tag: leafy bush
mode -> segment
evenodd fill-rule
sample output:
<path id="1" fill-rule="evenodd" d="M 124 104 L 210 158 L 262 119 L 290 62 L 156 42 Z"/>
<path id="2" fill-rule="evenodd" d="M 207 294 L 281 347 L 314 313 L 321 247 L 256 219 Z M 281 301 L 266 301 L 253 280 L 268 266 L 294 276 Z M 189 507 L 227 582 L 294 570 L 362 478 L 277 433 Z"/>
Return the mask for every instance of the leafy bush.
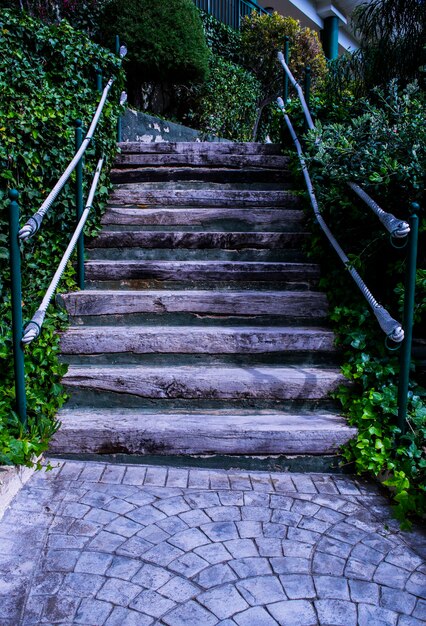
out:
<path id="1" fill-rule="evenodd" d="M 99 220 L 99 212 L 107 197 L 108 170 L 116 151 L 115 133 L 119 107 L 117 103 L 122 81 L 118 60 L 111 54 L 62 22 L 57 26 L 49 26 L 22 13 L 3 11 L 0 20 L 0 46 L 9 53 L 0 57 L 0 88 L 3 96 L 0 107 L 0 278 L 0 368 L 2 372 L 0 391 L 0 463 L 30 464 L 32 456 L 46 449 L 49 437 L 56 428 L 55 414 L 65 397 L 59 381 L 66 368 L 58 362 L 58 338 L 53 332 L 64 325 L 65 316 L 51 305 L 42 334 L 38 340 L 25 349 L 29 431 L 24 433 L 14 411 L 14 400 L 11 333 L 10 280 L 6 243 L 8 228 L 8 207 L 7 190 L 15 186 L 20 192 L 21 224 L 38 208 L 65 168 L 74 154 L 74 122 L 79 117 L 87 129 L 100 98 L 95 89 L 95 67 L 101 67 L 106 75 L 118 77 L 96 132 L 96 143 L 87 151 L 85 188 L 86 192 L 99 154 L 105 153 L 106 161 L 95 206 L 86 232 L 93 232 Z M 75 218 L 75 199 L 73 185 L 68 183 L 45 219 L 40 233 L 22 247 L 24 317 L 27 321 L 37 308 L 73 230 Z M 69 263 L 61 285 L 64 290 L 75 289 L 74 270 Z"/>
<path id="2" fill-rule="evenodd" d="M 253 126 L 256 116 L 257 106 L 260 90 L 260 85 L 254 76 L 241 67 L 218 56 L 214 56 L 211 61 L 210 77 L 205 84 L 193 93 L 194 102 L 192 111 L 187 116 L 188 122 L 206 133 L 237 141 L 250 141 Z"/>
<path id="3" fill-rule="evenodd" d="M 132 103 L 141 104 L 140 90 L 142 83 L 152 82 L 177 84 L 192 81 L 202 81 L 207 77 L 210 53 L 205 40 L 200 16 L 192 0 L 128 0 L 124 3 L 120 0 L 110 0 L 106 5 L 101 18 L 102 42 L 108 45 L 117 32 L 128 47 L 128 57 L 127 74 L 130 88 L 129 98 Z"/>
<path id="4" fill-rule="evenodd" d="M 264 107 L 274 101 L 278 96 L 282 95 L 283 71 L 277 60 L 277 52 L 284 49 L 285 36 L 290 38 L 291 69 L 297 81 L 303 80 L 305 67 L 310 65 L 312 74 L 312 86 L 314 90 L 321 82 L 326 74 L 327 69 L 325 57 L 317 33 L 307 28 L 302 28 L 299 21 L 289 17 L 284 17 L 275 12 L 271 15 L 253 13 L 249 16 L 245 17 L 241 28 L 243 65 L 252 72 L 261 83 L 262 89 L 258 104 L 258 113 L 253 130 L 253 139 L 256 139 L 258 126 Z"/>
<path id="5" fill-rule="evenodd" d="M 241 53 L 241 33 L 235 30 L 230 26 L 226 25 L 218 20 L 213 16 L 205 12 L 200 10 L 200 16 L 202 21 L 205 38 L 208 46 L 214 54 L 223 57 L 224 59 L 239 64 Z"/>
<path id="6" fill-rule="evenodd" d="M 392 248 L 381 225 L 362 201 L 352 195 L 346 186 L 346 181 L 358 181 L 383 207 L 402 219 L 407 219 L 410 202 L 422 200 L 426 160 L 426 136 L 423 122 L 426 106 L 425 97 L 414 84 L 401 91 L 393 82 L 387 93 L 375 91 L 375 104 L 365 99 L 361 104 L 363 114 L 356 116 L 348 109 L 345 123 L 317 124 L 316 130 L 309 133 L 307 139 L 310 156 L 310 170 L 325 218 L 353 264 L 361 273 L 376 298 L 388 308 L 393 317 L 401 319 L 402 284 L 406 260 L 405 251 Z M 369 472 L 384 479 L 393 492 L 397 504 L 396 513 L 402 521 L 412 511 L 422 515 L 426 510 L 426 478 L 425 474 L 426 422 L 425 392 L 412 377 L 409 397 L 407 434 L 401 438 L 396 423 L 397 407 L 398 359 L 385 349 L 383 336 L 372 314 L 345 270 L 330 253 L 321 233 L 315 226 L 311 253 L 320 261 L 324 271 L 322 286 L 327 290 L 339 343 L 344 351 L 343 373 L 352 383 L 352 387 L 342 387 L 336 395 L 353 424 L 358 427 L 359 435 L 343 452 L 348 461 L 354 461 L 358 472 Z M 414 334 L 421 337 L 426 325 L 426 304 L 424 280 L 426 261 L 423 241 L 426 225 L 423 218 L 421 239 L 419 244 L 417 305 Z"/>
<path id="7" fill-rule="evenodd" d="M 103 5 L 109 0 L 4 0 L 0 0 L 0 7 L 23 9 L 29 16 L 40 19 L 46 23 L 57 23 L 66 18 L 73 27 L 86 31 L 88 34 L 93 35 L 98 32 L 98 23 Z"/>

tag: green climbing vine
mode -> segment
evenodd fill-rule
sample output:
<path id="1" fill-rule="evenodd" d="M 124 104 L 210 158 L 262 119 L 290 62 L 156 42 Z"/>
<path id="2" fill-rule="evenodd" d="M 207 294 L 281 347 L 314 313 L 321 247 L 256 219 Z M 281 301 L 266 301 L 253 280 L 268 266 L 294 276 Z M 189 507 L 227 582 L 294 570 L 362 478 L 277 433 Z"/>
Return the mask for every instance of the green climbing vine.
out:
<path id="1" fill-rule="evenodd" d="M 8 189 L 15 187 L 20 191 L 21 224 L 38 208 L 73 156 L 75 119 L 80 118 L 87 129 L 100 98 L 95 89 L 95 68 L 100 67 L 106 76 L 116 75 L 117 79 L 96 133 L 96 141 L 87 154 L 85 190 L 91 178 L 98 154 L 105 153 L 106 163 L 92 217 L 86 230 L 89 234 L 95 231 L 108 194 L 108 171 L 116 150 L 115 135 L 122 79 L 117 58 L 63 21 L 58 25 L 47 25 L 18 11 L 3 10 L 0 17 L 0 47 L 5 54 L 0 55 L 0 88 L 2 95 L 0 111 L 0 368 L 2 375 L 0 386 L 0 464 L 16 464 L 31 465 L 33 459 L 46 449 L 50 438 L 58 426 L 55 414 L 66 398 L 60 381 L 67 368 L 58 359 L 58 337 L 55 331 L 64 327 L 67 318 L 54 304 L 50 305 L 41 337 L 25 350 L 28 415 L 28 430 L 23 429 L 14 410 L 14 390 L 11 336 L 10 283 L 7 241 L 8 223 Z M 74 187 L 71 180 L 54 204 L 39 234 L 22 247 L 23 291 L 24 320 L 28 320 L 36 310 L 58 264 L 74 226 Z M 75 290 L 74 269 L 70 262 L 59 286 L 64 290 Z"/>

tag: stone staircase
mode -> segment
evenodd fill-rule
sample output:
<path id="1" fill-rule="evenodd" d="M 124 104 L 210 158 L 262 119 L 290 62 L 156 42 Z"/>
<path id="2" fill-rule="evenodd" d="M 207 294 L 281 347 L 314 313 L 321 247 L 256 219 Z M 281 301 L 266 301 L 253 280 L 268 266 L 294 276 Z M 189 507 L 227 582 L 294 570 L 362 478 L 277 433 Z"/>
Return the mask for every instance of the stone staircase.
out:
<path id="1" fill-rule="evenodd" d="M 318 289 L 319 268 L 304 257 L 303 244 L 308 236 L 297 196 L 292 192 L 288 163 L 276 145 L 227 143 L 123 144 L 111 177 L 116 184 L 102 222 L 104 228 L 88 249 L 86 267 L 87 290 L 61 296 L 72 325 L 61 337 L 62 358 L 70 364 L 64 382 L 72 398 L 58 416 L 63 423 L 50 446 L 54 453 L 206 454 L 305 455 L 333 454 L 356 433 L 337 412 L 328 395 L 345 381 L 340 373 L 331 330 L 326 326 L 327 300 Z"/>

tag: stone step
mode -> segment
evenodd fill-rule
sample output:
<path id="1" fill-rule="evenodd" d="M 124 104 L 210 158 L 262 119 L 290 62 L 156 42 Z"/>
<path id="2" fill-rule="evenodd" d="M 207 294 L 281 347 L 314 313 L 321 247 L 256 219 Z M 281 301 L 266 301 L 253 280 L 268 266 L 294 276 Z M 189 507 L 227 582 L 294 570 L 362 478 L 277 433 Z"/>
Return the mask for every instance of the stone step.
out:
<path id="1" fill-rule="evenodd" d="M 146 316 L 153 314 L 161 316 L 167 314 L 192 314 L 197 316 L 220 317 L 229 316 L 233 317 L 274 316 L 291 320 L 324 320 L 329 310 L 325 294 L 318 292 L 294 291 L 241 291 L 177 290 L 173 291 L 147 290 L 132 291 L 106 290 L 84 290 L 65 294 L 58 297 L 60 303 L 72 318 L 79 318 L 101 316 L 107 319 L 113 316 Z"/>
<path id="2" fill-rule="evenodd" d="M 243 208 L 239 207 L 231 208 L 216 207 L 208 208 L 148 208 L 144 206 L 127 208 L 114 206 L 109 206 L 102 218 L 101 222 L 104 226 L 125 227 L 142 228 L 150 230 L 154 227 L 164 229 L 169 228 L 174 231 L 178 227 L 179 231 L 195 229 L 199 231 L 200 229 L 212 231 L 258 231 L 262 232 L 274 230 L 280 232 L 304 231 L 304 214 L 302 210 L 290 210 L 263 208 Z"/>
<path id="3" fill-rule="evenodd" d="M 174 187 L 166 188 L 147 188 L 145 183 L 133 183 L 116 185 L 110 196 L 110 202 L 114 204 L 132 206 L 136 205 L 150 207 L 158 206 L 165 207 L 212 207 L 216 208 L 223 207 L 271 207 L 296 208 L 300 206 L 300 198 L 290 191 L 280 190 L 224 189 L 222 185 L 218 189 L 211 188 L 211 184 L 206 188 L 194 188 L 190 187 L 178 189 Z"/>
<path id="4" fill-rule="evenodd" d="M 314 327 L 276 327 L 272 328 L 254 327 L 204 327 L 168 326 L 164 327 L 128 326 L 87 326 L 83 327 L 72 327 L 60 335 L 61 355 L 127 354 L 203 354 L 207 355 L 224 354 L 304 353 L 320 352 L 330 353 L 334 352 L 334 333 L 329 329 Z"/>
<path id="5" fill-rule="evenodd" d="M 346 380 L 337 368 L 293 366 L 282 367 L 276 366 L 235 367 L 199 366 L 144 366 L 140 365 L 122 366 L 77 366 L 71 365 L 62 380 L 69 392 L 76 390 L 94 392 L 111 392 L 119 396 L 121 406 L 126 406 L 127 399 L 133 398 L 143 403 L 149 399 L 174 400 L 212 400 L 216 401 L 233 400 L 243 401 L 267 400 L 277 402 L 298 400 L 302 402 L 324 400 Z"/>
<path id="6" fill-rule="evenodd" d="M 242 142 L 170 142 L 153 143 L 133 142 L 122 142 L 118 144 L 121 154 L 136 154 L 140 153 L 151 154 L 173 154 L 196 155 L 202 154 L 241 155 L 281 155 L 283 147 L 279 144 L 270 144 Z"/>
<path id="7" fill-rule="evenodd" d="M 228 183 L 257 183 L 280 182 L 283 188 L 291 188 L 289 170 L 270 167 L 254 167 L 236 168 L 214 167 L 172 166 L 166 167 L 162 164 L 156 167 L 148 166 L 115 167 L 110 171 L 111 182 L 115 184 L 162 181 L 198 181 Z"/>
<path id="8" fill-rule="evenodd" d="M 274 412 L 240 412 L 235 414 L 225 411 L 186 413 L 146 413 L 133 409 L 92 409 L 83 407 L 74 409 L 62 409 L 57 416 L 63 424 L 50 443 L 50 453 L 65 454 L 106 454 L 116 453 L 139 454 L 252 454 L 260 455 L 275 454 L 334 454 L 356 434 L 356 429 L 349 427 L 339 415 L 325 411 L 292 413 Z"/>
<path id="9" fill-rule="evenodd" d="M 188 232 L 170 231 L 122 231 L 103 230 L 88 245 L 88 249 L 103 248 L 162 248 L 175 250 L 179 248 L 188 249 L 204 249 L 208 248 L 236 250 L 247 249 L 259 249 L 294 248 L 302 246 L 309 234 L 305 232 L 292 232 L 288 233 L 282 232 L 265 232 L 257 233 L 250 232 L 192 231 Z"/>
<path id="10" fill-rule="evenodd" d="M 215 283 L 223 281 L 277 282 L 290 284 L 295 283 L 303 285 L 308 288 L 316 284 L 319 278 L 319 265 L 308 263 L 296 263 L 284 262 L 280 263 L 224 261 L 148 261 L 93 260 L 85 262 L 86 278 L 90 281 L 107 281 L 128 280 L 148 281 L 152 280 L 170 282 L 200 282 L 211 281 Z"/>

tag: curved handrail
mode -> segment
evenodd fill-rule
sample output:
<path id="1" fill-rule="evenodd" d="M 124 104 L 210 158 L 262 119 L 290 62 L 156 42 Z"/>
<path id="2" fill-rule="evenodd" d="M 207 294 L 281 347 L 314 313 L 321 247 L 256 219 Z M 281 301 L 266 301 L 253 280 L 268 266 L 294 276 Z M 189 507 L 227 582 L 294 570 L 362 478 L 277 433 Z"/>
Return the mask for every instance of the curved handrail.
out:
<path id="1" fill-rule="evenodd" d="M 58 181 L 40 207 L 27 221 L 23 227 L 19 230 L 19 239 L 25 240 L 33 236 L 39 230 L 45 215 L 74 171 L 89 145 L 92 139 L 105 104 L 106 100 L 115 78 L 111 77 L 104 89 L 95 113 L 88 131 L 80 147 Z"/>
<path id="2" fill-rule="evenodd" d="M 285 110 L 283 99 L 278 97 L 278 104 L 284 116 L 288 128 L 296 148 L 309 195 L 316 219 L 332 246 L 335 250 L 353 279 L 370 306 L 383 332 L 394 342 L 399 343 L 403 341 L 404 337 L 404 331 L 400 322 L 394 319 L 384 307 L 378 303 L 359 274 L 352 266 L 349 259 L 333 235 L 321 214 L 301 146 L 288 115 Z"/>
<path id="3" fill-rule="evenodd" d="M 393 237 L 398 238 L 404 238 L 410 233 L 410 226 L 406 221 L 400 220 L 390 213 L 385 212 L 358 184 L 351 182 L 346 183 L 367 205 L 373 211 L 384 226 Z M 302 89 L 294 77 L 286 62 L 282 52 L 277 52 L 278 59 L 287 75 L 291 83 L 296 89 L 305 117 L 309 130 L 314 130 L 315 127 L 307 104 Z"/>
<path id="4" fill-rule="evenodd" d="M 98 162 L 86 204 L 83 212 L 72 237 L 64 253 L 62 258 L 43 299 L 40 306 L 24 329 L 23 335 L 21 340 L 23 344 L 29 344 L 39 336 L 48 306 L 52 298 L 73 251 L 82 232 L 92 206 L 104 160 L 103 156 Z"/>

